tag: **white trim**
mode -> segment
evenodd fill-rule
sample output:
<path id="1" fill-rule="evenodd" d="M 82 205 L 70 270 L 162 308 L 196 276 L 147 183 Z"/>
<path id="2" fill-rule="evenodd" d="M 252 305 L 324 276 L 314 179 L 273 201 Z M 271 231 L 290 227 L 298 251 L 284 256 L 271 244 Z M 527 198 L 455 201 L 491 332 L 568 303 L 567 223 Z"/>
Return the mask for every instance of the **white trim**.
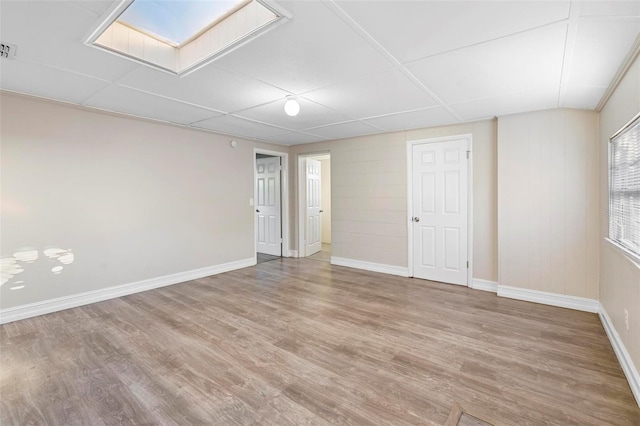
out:
<path id="1" fill-rule="evenodd" d="M 332 257 L 330 262 L 332 265 L 341 266 L 388 274 L 404 277 L 408 277 L 408 269 L 404 267 L 391 265 L 382 264 L 358 260 L 338 257 Z"/>
<path id="2" fill-rule="evenodd" d="M 640 269 L 640 256 L 639 256 L 625 247 L 605 236 L 604 240 L 616 251 L 626 258 L 635 266 Z"/>
<path id="3" fill-rule="evenodd" d="M 413 176 L 413 146 L 415 145 L 440 142 L 444 142 L 452 140 L 467 139 L 467 149 L 470 153 L 467 163 L 467 194 L 468 198 L 467 207 L 467 260 L 469 264 L 467 271 L 467 286 L 473 289 L 473 136 L 471 133 L 441 137 L 406 141 L 407 165 L 407 224 L 408 246 L 408 276 L 414 277 L 413 252 L 413 234 L 411 225 L 412 223 L 413 201 L 413 184 L 412 180 Z"/>
<path id="4" fill-rule="evenodd" d="M 287 257 L 297 258 L 298 256 L 298 250 L 290 250 L 288 251 L 288 255 Z"/>
<path id="5" fill-rule="evenodd" d="M 600 304 L 598 300 L 574 296 L 560 294 L 520 288 L 502 285 L 498 284 L 497 292 L 497 296 L 549 305 L 594 313 L 598 313 Z"/>
<path id="6" fill-rule="evenodd" d="M 408 276 L 413 277 L 414 268 L 413 261 L 413 230 L 412 226 L 413 218 L 413 145 L 411 141 L 406 141 L 407 180 L 407 238 L 408 250 L 407 252 L 408 256 L 407 260 L 408 266 Z"/>
<path id="7" fill-rule="evenodd" d="M 497 293 L 498 287 L 498 283 L 494 281 L 487 280 L 475 278 L 472 281 L 472 288 L 478 290 L 486 291 L 490 292 Z"/>
<path id="8" fill-rule="evenodd" d="M 286 254 L 290 252 L 289 223 L 289 192 L 288 153 L 263 149 L 254 147 L 253 152 L 252 166 L 254 175 L 253 180 L 253 185 L 254 189 L 253 194 L 254 203 L 251 207 L 254 215 L 254 252 L 257 258 L 257 222 L 255 214 L 255 205 L 257 198 L 257 182 L 256 155 L 261 154 L 281 157 L 281 213 L 281 236 L 282 240 L 281 255 L 286 257 Z"/>
<path id="9" fill-rule="evenodd" d="M 120 297 L 153 289 L 193 280 L 221 273 L 252 266 L 256 264 L 254 257 L 222 264 L 164 276 L 144 280 L 127 284 L 115 286 L 43 301 L 0 310 L 0 324 L 6 323 L 68 309 L 106 300 Z"/>
<path id="10" fill-rule="evenodd" d="M 602 97 L 596 106 L 595 111 L 599 113 L 604 107 L 621 82 L 624 77 L 633 64 L 636 58 L 640 53 L 640 33 L 636 38 L 631 48 L 625 57 Z"/>
<path id="11" fill-rule="evenodd" d="M 600 304 L 599 316 L 603 326 L 620 364 L 626 377 L 632 392 L 639 407 L 640 405 L 640 375 L 637 370 L 630 355 L 615 328 L 603 305 Z"/>
<path id="12" fill-rule="evenodd" d="M 472 134 L 463 135 L 468 138 L 468 153 L 469 157 L 467 163 L 468 167 L 467 174 L 467 194 L 468 198 L 467 207 L 467 223 L 468 229 L 467 234 L 467 259 L 468 263 L 467 276 L 467 286 L 469 287 L 473 286 L 473 270 L 474 266 L 473 257 L 473 234 L 474 236 L 473 227 L 473 223 L 474 193 L 473 189 L 474 185 L 473 174 L 473 138 Z"/>
<path id="13" fill-rule="evenodd" d="M 298 251 L 299 257 L 305 257 L 306 252 L 305 227 L 305 212 L 306 186 L 302 171 L 306 169 L 306 157 L 298 154 L 297 169 L 297 182 L 298 186 L 297 195 L 297 201 L 298 213 L 297 217 L 298 231 Z"/>

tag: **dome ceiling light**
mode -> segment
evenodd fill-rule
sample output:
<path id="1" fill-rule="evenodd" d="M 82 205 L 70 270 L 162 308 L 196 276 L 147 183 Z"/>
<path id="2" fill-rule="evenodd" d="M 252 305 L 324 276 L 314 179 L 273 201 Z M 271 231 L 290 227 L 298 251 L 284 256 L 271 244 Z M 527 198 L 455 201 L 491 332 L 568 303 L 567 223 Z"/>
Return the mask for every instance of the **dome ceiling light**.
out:
<path id="1" fill-rule="evenodd" d="M 293 97 L 292 96 L 288 96 L 286 102 L 284 106 L 284 110 L 287 115 L 293 117 L 298 115 L 300 111 L 300 105 L 297 100 Z"/>

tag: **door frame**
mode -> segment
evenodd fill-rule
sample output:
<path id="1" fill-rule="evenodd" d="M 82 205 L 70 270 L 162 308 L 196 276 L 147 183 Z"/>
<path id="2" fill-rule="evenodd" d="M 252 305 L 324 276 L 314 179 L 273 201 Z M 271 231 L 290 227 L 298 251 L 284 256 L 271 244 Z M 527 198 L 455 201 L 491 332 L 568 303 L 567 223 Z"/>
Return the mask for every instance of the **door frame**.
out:
<path id="1" fill-rule="evenodd" d="M 288 153 L 258 148 L 253 148 L 253 155 L 252 163 L 253 171 L 253 202 L 251 206 L 253 217 L 254 236 L 253 240 L 254 244 L 254 259 L 257 264 L 257 239 L 258 235 L 257 222 L 255 218 L 255 205 L 257 197 L 257 181 L 256 158 L 257 154 L 261 154 L 280 157 L 281 161 L 281 180 L 280 203 L 282 250 L 282 257 L 291 257 L 289 237 L 289 179 L 288 172 Z"/>
<path id="2" fill-rule="evenodd" d="M 467 149 L 469 157 L 467 161 L 467 197 L 468 201 L 467 210 L 467 258 L 469 265 L 467 272 L 467 287 L 473 288 L 473 148 L 472 133 L 463 134 L 441 137 L 410 140 L 406 141 L 407 159 L 407 223 L 408 245 L 408 269 L 409 277 L 414 277 L 413 250 L 412 213 L 413 203 L 413 147 L 417 145 L 465 139 L 467 140 Z"/>
<path id="3" fill-rule="evenodd" d="M 330 151 L 321 151 L 319 152 L 298 154 L 297 168 L 298 172 L 298 186 L 297 197 L 298 213 L 297 217 L 298 227 L 298 244 L 297 257 L 304 258 L 306 253 L 305 235 L 306 217 L 306 206 L 304 201 L 306 200 L 306 169 L 305 165 L 306 159 L 311 157 L 329 156 L 329 160 L 331 157 Z"/>

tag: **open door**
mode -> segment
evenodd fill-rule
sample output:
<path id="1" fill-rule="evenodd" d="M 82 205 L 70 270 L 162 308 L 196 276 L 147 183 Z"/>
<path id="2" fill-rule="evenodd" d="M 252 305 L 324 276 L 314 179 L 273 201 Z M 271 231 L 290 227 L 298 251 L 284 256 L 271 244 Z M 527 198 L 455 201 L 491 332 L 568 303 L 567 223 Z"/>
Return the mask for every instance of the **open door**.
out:
<path id="1" fill-rule="evenodd" d="M 306 162 L 306 202 L 306 239 L 305 256 L 309 256 L 320 251 L 322 247 L 322 220 L 321 215 L 322 211 L 321 194 L 321 162 L 307 157 Z"/>
<path id="2" fill-rule="evenodd" d="M 282 256 L 281 211 L 281 164 L 280 166 L 281 157 L 264 157 L 256 159 L 256 208 L 257 252 L 277 256 Z"/>

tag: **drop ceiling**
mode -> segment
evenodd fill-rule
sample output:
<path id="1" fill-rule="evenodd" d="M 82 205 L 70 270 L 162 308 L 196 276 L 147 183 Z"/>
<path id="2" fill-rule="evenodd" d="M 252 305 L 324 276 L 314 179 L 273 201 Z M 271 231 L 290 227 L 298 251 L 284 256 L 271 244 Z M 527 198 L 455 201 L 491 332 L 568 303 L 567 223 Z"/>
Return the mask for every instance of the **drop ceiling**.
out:
<path id="1" fill-rule="evenodd" d="M 60 1 L 1 0 L 0 5 L 0 40 L 18 46 L 15 59 L 0 61 L 0 89 L 242 137 L 289 145 L 478 120 L 506 114 L 556 107 L 595 109 L 640 33 L 640 1 L 275 1 L 292 15 L 291 20 L 186 76 L 172 75 L 84 44 L 88 34 L 100 24 L 102 15 L 114 6 L 113 2 L 96 0 Z M 302 107 L 299 116 L 287 117 L 283 111 L 286 95 L 296 95 Z"/>

